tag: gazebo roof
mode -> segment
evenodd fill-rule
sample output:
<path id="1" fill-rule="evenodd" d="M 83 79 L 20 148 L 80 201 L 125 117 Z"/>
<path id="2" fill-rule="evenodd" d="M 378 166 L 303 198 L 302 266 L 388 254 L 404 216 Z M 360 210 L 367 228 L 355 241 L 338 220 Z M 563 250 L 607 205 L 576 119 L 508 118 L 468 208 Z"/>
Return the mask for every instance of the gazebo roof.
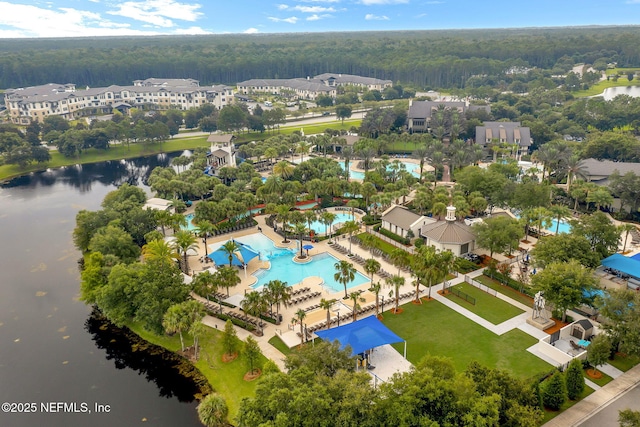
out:
<path id="1" fill-rule="evenodd" d="M 327 330 L 315 332 L 318 336 L 326 341 L 332 342 L 336 340 L 340 343 L 342 348 L 350 346 L 352 350 L 352 354 L 358 354 L 375 347 L 405 341 L 397 335 L 383 324 L 374 316 L 370 316 L 360 320 L 338 327 Z"/>

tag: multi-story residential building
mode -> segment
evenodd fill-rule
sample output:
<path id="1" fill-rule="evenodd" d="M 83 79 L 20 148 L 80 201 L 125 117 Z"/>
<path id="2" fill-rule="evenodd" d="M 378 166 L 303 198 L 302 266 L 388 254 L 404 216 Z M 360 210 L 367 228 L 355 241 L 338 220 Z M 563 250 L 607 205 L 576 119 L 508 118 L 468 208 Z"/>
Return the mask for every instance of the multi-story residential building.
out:
<path id="1" fill-rule="evenodd" d="M 407 127 L 410 132 L 427 132 L 431 127 L 432 118 L 434 113 L 440 110 L 456 111 L 463 117 L 467 111 L 485 110 L 488 114 L 491 111 L 489 106 L 468 105 L 465 101 L 416 101 L 410 100 L 409 109 L 407 117 Z"/>
<path id="2" fill-rule="evenodd" d="M 113 109 L 125 106 L 153 110 L 174 108 L 184 110 L 199 107 L 204 104 L 212 104 L 219 109 L 232 102 L 234 93 L 233 88 L 224 85 L 200 86 L 198 80 L 188 79 L 152 79 L 136 80 L 132 86 L 122 86 L 114 85 L 107 87 L 78 90 L 74 84 L 61 85 L 52 83 L 33 87 L 5 90 L 5 103 L 12 122 L 18 124 L 27 124 L 32 121 L 42 121 L 46 116 L 57 115 L 69 120 L 92 115 L 111 113 Z"/>
<path id="3" fill-rule="evenodd" d="M 342 74 L 325 73 L 311 78 L 275 79 L 253 79 L 238 83 L 237 86 L 238 92 L 246 95 L 257 93 L 264 93 L 284 96 L 297 99 L 302 99 L 313 100 L 322 95 L 329 96 L 335 98 L 337 95 L 337 87 L 350 85 L 362 87 L 371 90 L 382 90 L 387 87 L 391 87 L 393 83 L 389 80 L 384 80 L 373 78 Z"/>
<path id="4" fill-rule="evenodd" d="M 493 144 L 504 144 L 517 146 L 516 155 L 519 160 L 522 155 L 527 154 L 529 149 L 533 142 L 531 137 L 530 128 L 521 126 L 520 122 L 486 122 L 481 126 L 476 126 L 476 143 L 486 146 Z M 496 154 L 494 150 L 494 159 Z"/>

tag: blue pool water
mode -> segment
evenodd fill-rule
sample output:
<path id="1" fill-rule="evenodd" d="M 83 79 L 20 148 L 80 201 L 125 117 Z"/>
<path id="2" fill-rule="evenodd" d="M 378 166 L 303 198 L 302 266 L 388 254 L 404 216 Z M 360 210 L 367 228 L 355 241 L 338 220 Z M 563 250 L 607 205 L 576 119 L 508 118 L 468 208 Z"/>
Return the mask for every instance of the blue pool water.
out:
<path id="1" fill-rule="evenodd" d="M 325 253 L 313 256 L 313 260 L 305 264 L 297 264 L 292 261 L 296 250 L 276 248 L 272 241 L 261 233 L 236 238 L 236 240 L 249 245 L 260 252 L 260 259 L 270 261 L 271 267 L 267 270 L 259 270 L 254 274 L 258 279 L 253 288 L 261 287 L 270 281 L 277 279 L 286 282 L 290 286 L 297 284 L 307 277 L 316 276 L 323 278 L 324 286 L 335 292 L 343 291 L 344 287 L 334 279 L 335 268 L 334 264 L 339 260 L 329 254 Z M 357 271 L 355 280 L 348 285 L 348 289 L 369 282 L 368 278 Z"/>
<path id="2" fill-rule="evenodd" d="M 197 226 L 192 222 L 193 218 L 194 220 L 195 214 L 192 213 L 185 216 L 185 217 L 187 220 L 187 226 L 182 228 L 190 231 L 194 231 L 197 230 Z"/>
<path id="3" fill-rule="evenodd" d="M 405 164 L 406 170 L 410 173 L 415 177 L 420 178 L 420 172 L 419 165 L 414 163 L 408 162 L 399 162 Z M 361 180 L 364 180 L 365 174 L 361 172 L 350 170 L 349 175 L 350 178 Z M 340 161 L 342 162 L 338 162 L 343 169 L 345 169 L 345 161 Z M 388 171 L 392 171 L 390 165 L 386 167 Z M 352 164 L 350 161 L 350 166 Z"/>
<path id="4" fill-rule="evenodd" d="M 558 232 L 558 233 L 562 233 L 569 234 L 571 231 L 571 225 L 567 222 L 563 220 L 561 220 L 559 225 Z M 556 231 L 556 228 L 558 224 L 558 221 L 554 219 L 553 221 L 552 219 L 552 226 L 547 230 L 553 233 L 557 232 Z"/>
<path id="5" fill-rule="evenodd" d="M 351 221 L 353 219 L 350 213 L 339 212 L 333 212 L 336 216 L 332 224 L 332 225 L 343 223 L 347 221 Z M 320 235 L 324 235 L 327 228 L 324 224 L 319 221 L 315 221 L 311 223 L 311 228 L 316 234 Z M 328 231 L 331 231 L 331 225 L 328 229 Z"/>

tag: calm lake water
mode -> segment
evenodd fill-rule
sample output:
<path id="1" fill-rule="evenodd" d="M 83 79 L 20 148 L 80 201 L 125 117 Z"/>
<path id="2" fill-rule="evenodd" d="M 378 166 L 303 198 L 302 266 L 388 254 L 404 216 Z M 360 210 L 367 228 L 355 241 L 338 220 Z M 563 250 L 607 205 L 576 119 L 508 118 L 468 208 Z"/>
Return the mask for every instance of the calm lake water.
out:
<path id="1" fill-rule="evenodd" d="M 39 426 L 200 426 L 195 409 L 193 384 L 183 380 L 172 366 L 156 354 L 131 351 L 131 343 L 91 316 L 91 308 L 77 300 L 79 288 L 79 274 L 77 264 L 80 254 L 74 247 L 71 238 L 77 212 L 82 209 L 97 210 L 105 194 L 124 182 L 141 185 L 154 166 L 168 164 L 170 156 L 162 155 L 154 158 L 71 167 L 31 175 L 16 179 L 0 189 L 0 401 L 37 405 L 36 414 L 8 414 L 0 411 L 0 427 Z M 85 402 L 93 412 L 95 403 L 109 405 L 110 413 L 42 413 L 41 404 L 57 407 L 57 402 L 80 405 Z"/>
<path id="2" fill-rule="evenodd" d="M 619 95 L 627 95 L 633 97 L 640 97 L 640 86 L 622 86 L 616 87 L 607 88 L 601 95 L 605 100 L 609 101 L 613 99 Z"/>

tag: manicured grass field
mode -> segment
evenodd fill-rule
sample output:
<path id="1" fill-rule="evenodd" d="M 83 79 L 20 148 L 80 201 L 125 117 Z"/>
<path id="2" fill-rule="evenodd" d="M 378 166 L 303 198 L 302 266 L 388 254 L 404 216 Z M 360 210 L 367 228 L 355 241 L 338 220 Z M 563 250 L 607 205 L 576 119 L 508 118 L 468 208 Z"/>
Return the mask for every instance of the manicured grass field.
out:
<path id="1" fill-rule="evenodd" d="M 617 81 L 612 80 L 614 79 L 600 81 L 586 90 L 581 90 L 572 92 L 575 97 L 585 97 L 589 96 L 600 95 L 606 89 L 611 87 L 628 86 L 636 86 L 640 85 L 640 81 L 637 79 L 632 80 L 631 82 L 627 79 L 626 75 L 619 77 Z"/>
<path id="2" fill-rule="evenodd" d="M 628 371 L 630 369 L 640 363 L 640 358 L 633 356 L 629 356 L 618 354 L 616 354 L 614 360 L 608 360 L 609 364 L 624 372 Z"/>
<path id="3" fill-rule="evenodd" d="M 395 248 L 397 247 L 381 239 L 376 236 L 373 236 L 375 240 L 376 244 L 376 246 L 375 247 L 388 255 L 392 255 L 391 254 Z M 361 233 L 356 236 L 360 237 L 365 234 L 371 234 L 364 232 L 366 233 Z"/>
<path id="4" fill-rule="evenodd" d="M 214 390 L 223 396 L 229 408 L 229 420 L 233 420 L 237 414 L 242 398 L 255 396 L 256 381 L 244 381 L 242 376 L 249 371 L 249 366 L 240 350 L 240 356 L 232 362 L 226 363 L 221 362 L 223 351 L 220 342 L 223 332 L 207 327 L 204 335 L 200 338 L 201 356 L 195 365 L 208 380 Z M 173 351 L 180 351 L 180 341 L 178 335 L 170 336 L 164 335 L 160 336 L 147 332 L 139 324 L 129 323 L 128 327 L 145 340 Z M 190 345 L 194 342 L 191 337 L 184 334 L 185 345 Z M 265 362 L 267 358 L 261 357 L 260 366 Z"/>
<path id="5" fill-rule="evenodd" d="M 553 367 L 525 350 L 536 343 L 536 339 L 517 329 L 498 336 L 438 302 L 430 301 L 421 305 L 407 304 L 403 305 L 404 312 L 397 315 L 385 312 L 384 323 L 397 334 L 407 341 L 407 359 L 415 364 L 428 354 L 448 357 L 452 359 L 457 369 L 463 371 L 473 359 L 489 367 L 504 369 L 521 378 L 529 378 L 550 370 Z M 402 353 L 404 343 L 395 344 L 397 350 Z"/>
<path id="6" fill-rule="evenodd" d="M 492 323 L 496 325 L 512 318 L 522 313 L 522 310 L 471 285 L 467 283 L 461 283 L 452 287 L 452 289 L 457 289 L 475 298 L 476 302 L 474 305 L 457 296 L 449 292 L 446 296 L 448 299 Z"/>
<path id="7" fill-rule="evenodd" d="M 533 307 L 533 299 L 519 292 L 514 289 L 500 283 L 484 275 L 481 275 L 475 278 L 476 281 L 487 286 L 492 289 L 521 303 L 529 307 Z"/>
<path id="8" fill-rule="evenodd" d="M 271 339 L 268 340 L 268 343 L 275 347 L 279 351 L 286 356 L 287 355 L 291 353 L 291 349 L 286 345 L 278 335 L 274 335 Z"/>
<path id="9" fill-rule="evenodd" d="M 288 122 L 285 126 L 281 126 L 278 131 L 252 132 L 236 134 L 237 138 L 237 143 L 242 143 L 257 140 L 264 140 L 277 135 L 288 135 L 293 133 L 293 132 L 302 130 L 305 135 L 311 135 L 324 133 L 326 129 L 343 130 L 348 130 L 354 126 L 359 129 L 362 119 L 344 120 L 344 123 L 338 120 L 334 121 L 310 125 L 305 125 L 297 124 L 294 122 Z"/>

